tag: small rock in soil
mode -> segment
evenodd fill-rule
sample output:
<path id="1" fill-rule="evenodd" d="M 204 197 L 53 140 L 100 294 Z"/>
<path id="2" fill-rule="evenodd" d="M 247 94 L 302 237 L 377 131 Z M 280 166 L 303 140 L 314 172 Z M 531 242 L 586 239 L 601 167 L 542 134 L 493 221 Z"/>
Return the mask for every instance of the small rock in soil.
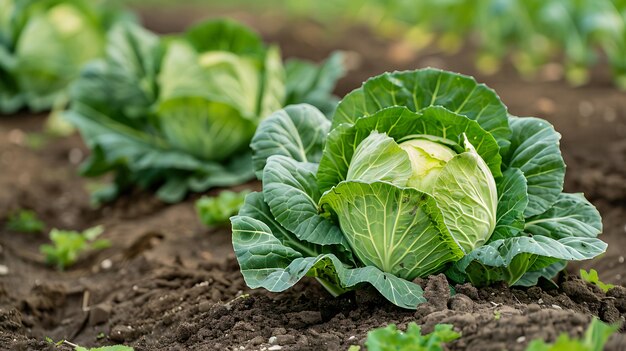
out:
<path id="1" fill-rule="evenodd" d="M 135 335 L 134 336 L 135 333 L 132 327 L 128 326 L 120 325 L 115 325 L 111 330 L 109 334 L 110 334 L 110 339 L 115 342 L 123 342 L 127 340 L 133 340 Z"/>

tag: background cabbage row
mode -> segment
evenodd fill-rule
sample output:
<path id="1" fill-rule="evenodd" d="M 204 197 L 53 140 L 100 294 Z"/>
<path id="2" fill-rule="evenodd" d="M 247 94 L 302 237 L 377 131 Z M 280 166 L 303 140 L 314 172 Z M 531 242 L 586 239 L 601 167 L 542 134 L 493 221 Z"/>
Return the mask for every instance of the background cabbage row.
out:
<path id="1" fill-rule="evenodd" d="M 83 64 L 103 54 L 107 30 L 117 22 L 133 21 L 133 16 L 101 1 L 67 0 L 0 0 L 0 113 L 12 113 L 24 107 L 34 111 L 48 110 L 55 104 L 63 105 L 67 100 L 66 87 L 78 74 Z"/>
<path id="2" fill-rule="evenodd" d="M 110 29 L 105 57 L 88 64 L 70 88 L 71 108 L 65 115 L 79 130 L 93 153 L 81 171 L 87 176 L 97 176 L 113 171 L 116 175 L 115 184 L 97 193 L 99 200 L 111 199 L 132 186 L 157 190 L 157 195 L 166 202 L 180 201 L 188 191 L 200 192 L 216 186 L 229 186 L 243 183 L 254 178 L 249 143 L 260 120 L 289 103 L 309 102 L 330 113 L 337 99 L 331 95 L 335 82 L 344 73 L 341 54 L 334 54 L 320 67 L 297 59 L 283 64 L 278 47 L 265 45 L 257 34 L 231 20 L 211 20 L 194 26 L 181 35 L 160 37 L 136 25 L 124 23 Z"/>

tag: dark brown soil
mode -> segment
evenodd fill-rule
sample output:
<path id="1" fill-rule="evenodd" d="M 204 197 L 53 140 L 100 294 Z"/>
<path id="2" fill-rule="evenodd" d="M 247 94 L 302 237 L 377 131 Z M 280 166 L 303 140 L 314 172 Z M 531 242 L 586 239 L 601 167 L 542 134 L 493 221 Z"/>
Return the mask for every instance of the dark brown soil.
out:
<path id="1" fill-rule="evenodd" d="M 8 267 L 8 273 L 0 277 L 0 349 L 19 350 L 47 349 L 44 336 L 90 346 L 121 343 L 143 350 L 346 350 L 351 344 L 362 344 L 368 330 L 394 322 L 403 328 L 412 320 L 424 325 L 425 332 L 437 323 L 451 323 L 464 337 L 448 346 L 452 350 L 522 350 L 533 337 L 554 340 L 560 332 L 580 336 L 593 315 L 611 323 L 626 319 L 626 289 L 619 286 L 606 294 L 570 276 L 561 275 L 558 289 L 492 287 L 478 290 L 470 286 L 456 286 L 457 295 L 450 297 L 445 281 L 436 276 L 422 282 L 431 299 L 416 311 L 399 310 L 368 290 L 333 299 L 316 282 L 305 280 L 281 295 L 246 288 L 233 255 L 228 228 L 206 229 L 199 224 L 193 209 L 193 199 L 168 207 L 146 193 L 131 194 L 104 208 L 91 209 L 86 187 L 94 182 L 77 176 L 77 163 L 88 153 L 78 136 L 51 140 L 39 151 L 28 146 L 28 133 L 41 131 L 45 117 L 24 115 L 0 118 L 0 223 L 10 211 L 20 208 L 33 209 L 50 227 L 81 229 L 102 223 L 107 231 L 102 235 L 113 243 L 111 248 L 83 257 L 77 265 L 62 273 L 46 267 L 37 247 L 48 240 L 44 234 L 19 234 L 0 228 L 0 264 Z M 398 43 L 379 40 L 364 29 L 356 28 L 330 37 L 315 23 L 289 23 L 270 17 L 254 17 L 238 12 L 233 15 L 258 28 L 267 39 L 280 44 L 284 55 L 320 59 L 335 49 L 347 50 L 353 70 L 339 83 L 338 94 L 345 94 L 366 78 L 388 70 L 435 66 L 474 75 L 497 90 L 512 114 L 541 116 L 551 121 L 563 136 L 562 147 L 568 167 L 566 191 L 584 192 L 601 211 L 604 221 L 603 239 L 610 244 L 607 253 L 600 258 L 569 267 L 573 274 L 580 267 L 597 269 L 605 282 L 626 286 L 626 269 L 623 249 L 626 245 L 626 95 L 613 89 L 605 67 L 599 66 L 591 85 L 574 89 L 557 80 L 544 78 L 532 83 L 521 81 L 508 65 L 495 76 L 482 76 L 472 68 L 471 49 L 452 56 L 443 56 L 435 51 L 416 53 Z M 192 10 L 143 11 L 148 27 L 164 32 L 180 30 L 207 12 Z M 613 336 L 607 350 L 626 350 L 626 334 Z M 244 187 L 259 187 L 254 182 Z"/>

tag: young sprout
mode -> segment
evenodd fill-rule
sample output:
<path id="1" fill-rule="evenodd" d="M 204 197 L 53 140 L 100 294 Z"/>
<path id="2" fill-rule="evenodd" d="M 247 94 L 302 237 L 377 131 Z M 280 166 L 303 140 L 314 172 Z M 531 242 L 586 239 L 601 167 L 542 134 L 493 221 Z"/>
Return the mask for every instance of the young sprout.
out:
<path id="1" fill-rule="evenodd" d="M 30 210 L 20 210 L 9 215 L 6 225 L 7 229 L 12 231 L 26 233 L 42 233 L 45 227 L 45 223 L 38 219 L 36 213 Z"/>
<path id="2" fill-rule="evenodd" d="M 110 242 L 105 239 L 95 239 L 102 234 L 104 230 L 103 226 L 97 226 L 85 230 L 81 232 L 66 230 L 52 229 L 49 235 L 53 245 L 45 244 L 40 247 L 40 252 L 45 255 L 46 262 L 51 265 L 55 265 L 60 271 L 72 265 L 77 261 L 81 253 L 91 250 L 98 250 L 110 247 Z"/>
<path id="3" fill-rule="evenodd" d="M 605 283 L 601 281 L 600 281 L 598 273 L 595 269 L 590 269 L 589 273 L 585 270 L 581 268 L 580 273 L 581 279 L 587 282 L 597 286 L 603 291 L 606 293 L 609 290 L 614 287 L 614 285 Z"/>
<path id="4" fill-rule="evenodd" d="M 248 189 L 240 192 L 235 192 L 226 190 L 221 192 L 218 196 L 205 196 L 199 199 L 195 204 L 196 210 L 200 219 L 203 224 L 210 227 L 213 226 L 228 224 L 229 218 L 237 214 L 240 208 L 243 206 L 245 198 L 250 192 Z"/>

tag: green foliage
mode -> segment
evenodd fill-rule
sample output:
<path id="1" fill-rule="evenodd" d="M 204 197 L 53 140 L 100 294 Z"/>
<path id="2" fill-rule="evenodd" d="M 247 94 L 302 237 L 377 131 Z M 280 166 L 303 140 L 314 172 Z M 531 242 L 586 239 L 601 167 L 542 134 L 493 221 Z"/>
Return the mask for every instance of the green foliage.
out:
<path id="1" fill-rule="evenodd" d="M 603 350 L 606 343 L 612 334 L 614 334 L 619 329 L 619 325 L 610 325 L 603 322 L 596 318 L 594 318 L 589 326 L 582 339 L 571 339 L 567 333 L 561 334 L 553 344 L 548 344 L 541 340 L 532 340 L 525 351 L 594 351 Z"/>
<path id="2" fill-rule="evenodd" d="M 106 32 L 113 23 L 131 20 L 131 16 L 101 1 L 97 2 L 85 0 L 40 0 L 34 1 L 0 0 L 0 113 L 13 113 L 24 106 L 35 112 L 50 109 L 54 104 L 67 100 L 66 87 L 78 74 L 83 64 L 103 54 Z"/>
<path id="3" fill-rule="evenodd" d="M 300 62 L 291 64 L 287 73 L 277 47 L 265 45 L 257 34 L 242 25 L 230 20 L 210 20 L 196 25 L 183 34 L 162 38 L 135 25 L 125 23 L 116 26 L 110 31 L 105 58 L 89 63 L 71 89 L 71 109 L 65 115 L 79 130 L 92 152 L 90 159 L 83 165 L 82 172 L 84 176 L 98 176 L 110 172 L 116 173 L 115 183 L 94 195 L 102 202 L 110 200 L 131 186 L 154 190 L 161 199 L 167 202 L 178 202 L 189 192 L 200 192 L 215 187 L 225 187 L 243 183 L 254 177 L 249 144 L 259 123 L 271 113 L 289 103 L 304 100 L 317 103 L 326 110 L 335 81 L 343 74 L 342 62 L 336 55 L 320 66 Z"/>
<path id="4" fill-rule="evenodd" d="M 366 344 L 368 351 L 440 351 L 444 350 L 442 345 L 460 338 L 461 335 L 453 330 L 453 326 L 448 324 L 437 324 L 431 334 L 421 335 L 421 327 L 412 321 L 407 327 L 406 332 L 399 331 L 393 323 L 386 327 L 375 329 L 369 332 Z"/>
<path id="5" fill-rule="evenodd" d="M 7 220 L 6 227 L 9 230 L 18 232 L 29 233 L 40 233 L 44 231 L 45 227 L 45 223 L 38 219 L 36 214 L 34 211 L 26 210 L 20 210 L 10 214 Z"/>
<path id="6" fill-rule="evenodd" d="M 121 345 L 107 346 L 92 348 L 87 348 L 75 344 L 65 340 L 61 340 L 55 343 L 50 337 L 45 337 L 46 342 L 52 345 L 56 348 L 58 348 L 63 345 L 67 345 L 71 347 L 76 351 L 134 351 L 134 348 L 126 346 Z"/>
<path id="7" fill-rule="evenodd" d="M 52 245 L 47 244 L 40 246 L 40 252 L 45 255 L 46 262 L 51 265 L 55 265 L 60 271 L 74 264 L 82 253 L 87 251 L 104 249 L 110 246 L 110 242 L 105 239 L 100 239 L 96 240 L 98 236 L 102 234 L 105 229 L 101 226 L 97 226 L 85 230 L 82 232 L 53 229 L 50 233 L 50 238 Z"/>
<path id="8" fill-rule="evenodd" d="M 504 60 L 509 58 L 522 77 L 537 77 L 544 74 L 541 69 L 550 63 L 559 63 L 563 68 L 563 76 L 573 85 L 585 84 L 590 78 L 589 71 L 592 66 L 605 62 L 601 57 L 606 57 L 613 74 L 614 83 L 621 89 L 626 89 L 626 61 L 622 59 L 626 54 L 626 3 L 622 0 L 562 0 L 556 1 L 534 0 L 456 0 L 452 1 L 430 0 L 415 1 L 397 0 L 335 0 L 321 3 L 315 0 L 263 1 L 242 0 L 228 3 L 233 7 L 237 3 L 274 13 L 278 7 L 292 15 L 316 19 L 334 30 L 342 27 L 337 24 L 364 24 L 372 28 L 377 34 L 396 41 L 403 40 L 409 47 L 419 50 L 427 46 L 435 47 L 445 54 L 458 52 L 466 41 L 477 45 L 476 66 L 484 74 L 493 74 L 500 69 Z"/>
<path id="9" fill-rule="evenodd" d="M 581 268 L 580 273 L 581 279 L 587 282 L 595 285 L 599 287 L 602 291 L 606 292 L 611 289 L 615 287 L 614 286 L 613 284 L 608 284 L 601 281 L 600 281 L 598 273 L 595 269 L 590 269 L 589 273 L 585 270 Z"/>
<path id="10" fill-rule="evenodd" d="M 250 192 L 248 189 L 240 192 L 236 192 L 225 190 L 220 192 L 218 196 L 209 197 L 205 196 L 199 199 L 195 204 L 196 210 L 201 221 L 204 225 L 209 226 L 222 225 L 228 223 L 230 217 L 237 214 L 244 203 L 246 197 Z"/>
<path id="11" fill-rule="evenodd" d="M 262 191 L 248 196 L 238 216 L 232 217 L 234 249 L 247 284 L 252 288 L 263 287 L 271 291 L 284 291 L 306 275 L 313 276 L 334 296 L 368 282 L 393 303 L 401 307 L 412 308 L 424 301 L 422 288 L 411 280 L 444 271 L 453 282 L 487 285 L 502 281 L 508 284 L 533 285 L 541 277 L 551 279 L 568 261 L 590 259 L 605 251 L 607 245 L 597 238 L 602 229 L 600 214 L 581 194 L 562 193 L 565 166 L 559 148 L 560 136 L 548 122 L 537 118 L 510 116 L 495 92 L 470 77 L 433 69 L 382 74 L 370 79 L 339 102 L 331 123 L 324 121 L 323 114 L 310 105 L 293 105 L 275 113 L 261 123 L 251 143 L 255 170 L 263 185 Z"/>

